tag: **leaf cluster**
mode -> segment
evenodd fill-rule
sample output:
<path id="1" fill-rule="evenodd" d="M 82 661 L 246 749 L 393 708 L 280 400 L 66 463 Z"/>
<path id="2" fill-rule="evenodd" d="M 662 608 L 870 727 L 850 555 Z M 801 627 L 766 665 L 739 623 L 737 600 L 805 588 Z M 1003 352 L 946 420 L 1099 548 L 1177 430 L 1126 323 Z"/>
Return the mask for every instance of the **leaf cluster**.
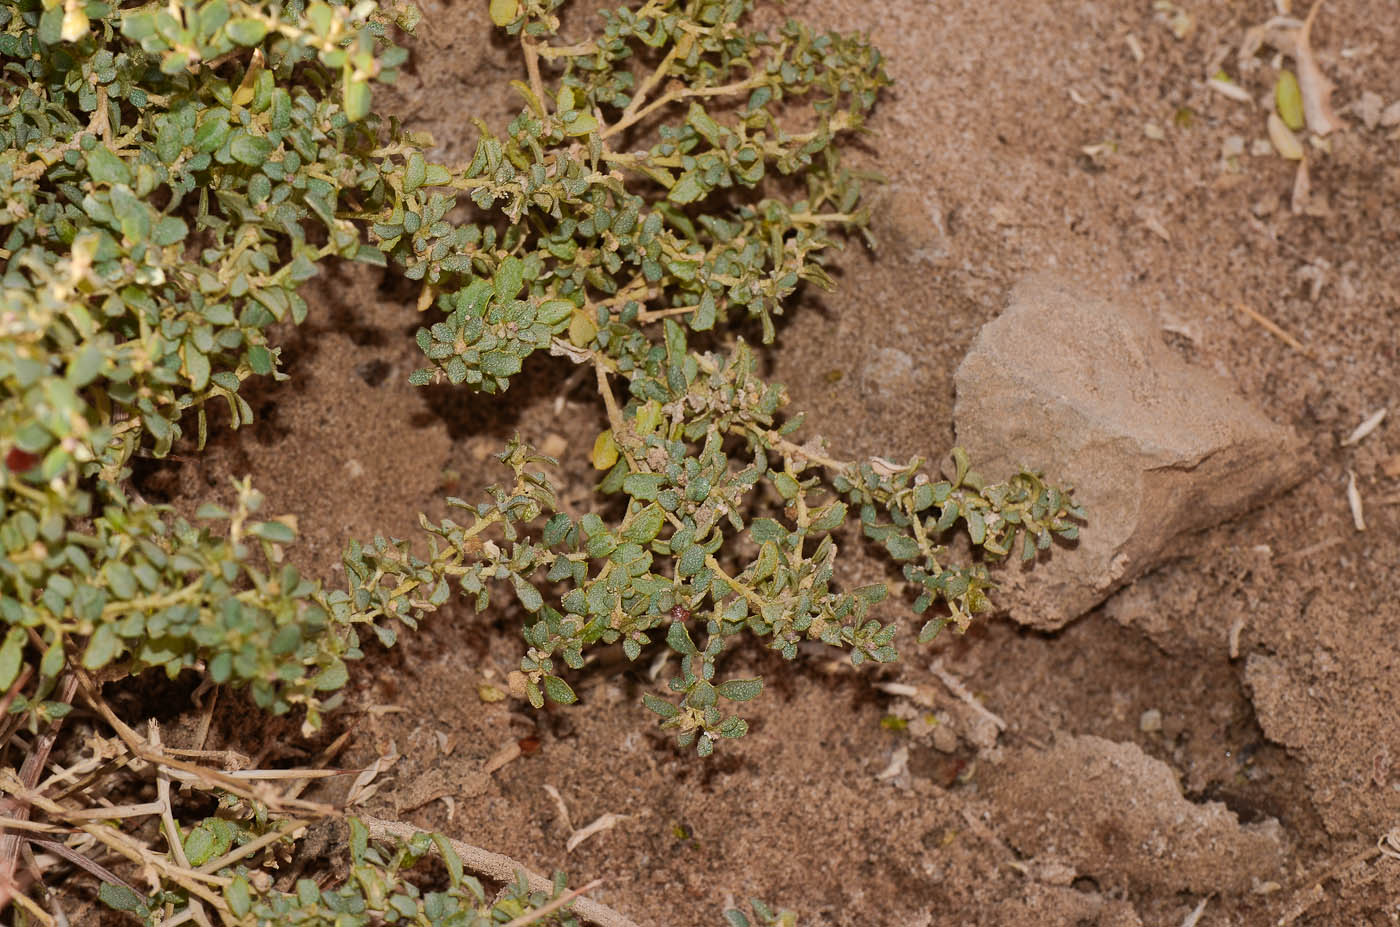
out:
<path id="1" fill-rule="evenodd" d="M 8 87 L 0 108 L 0 483 L 0 687 L 33 731 L 70 710 L 57 685 L 69 673 L 112 679 L 154 668 L 244 687 L 269 711 L 303 710 L 308 732 L 335 703 L 366 631 L 386 645 L 458 594 L 482 611 L 501 589 L 523 610 L 525 651 L 510 687 L 533 704 L 576 701 L 566 677 L 599 648 L 616 644 L 630 661 L 661 641 L 679 659 L 664 688 L 643 698 L 665 728 L 703 755 L 748 729 L 735 706 L 761 694 L 761 680 L 721 674 L 726 652 L 753 639 L 791 661 L 804 641 L 840 647 L 857 663 L 896 658 L 889 584 L 843 589 L 840 550 L 866 539 L 899 563 L 926 641 L 949 622 L 962 631 L 988 604 L 988 563 L 1014 554 L 1028 560 L 1076 534 L 1081 512 L 1069 494 L 1029 472 L 989 485 L 957 450 L 947 479 L 924 472 L 922 461 L 844 460 L 807 438 L 782 386 L 764 380 L 746 334 L 771 344 L 779 317 L 802 285 L 832 286 L 825 262 L 845 235 L 866 235 L 865 177 L 843 165 L 841 153 L 889 82 L 880 53 L 862 36 L 818 32 L 791 20 L 770 33 L 745 25 L 752 0 L 654 0 L 603 12 L 596 34 L 574 41 L 560 36 L 559 0 L 490 0 L 490 17 L 521 50 L 520 111 L 504 128 L 477 122 L 478 144 L 466 165 L 433 163 L 428 139 L 373 111 L 370 85 L 393 80 L 407 56 L 392 34 L 417 20 L 411 6 L 293 0 L 213 0 L 119 5 L 100 0 L 23 0 L 0 7 L 0 48 Z M 143 500 L 130 484 L 133 458 L 201 449 L 213 422 L 240 428 L 254 416 L 239 388 L 251 376 L 282 378 L 274 326 L 306 319 L 301 287 L 330 258 L 366 260 L 418 282 L 423 365 L 410 379 L 502 395 L 546 351 L 591 371 L 606 422 L 591 445 L 602 514 L 561 512 L 539 456 L 516 440 L 500 454 L 511 478 L 476 501 L 449 499 L 452 518 L 421 522 L 427 544 L 381 537 L 347 546 L 343 589 L 304 577 L 287 561 L 295 519 L 259 517 L 261 495 L 240 481 L 231 508 L 203 505 L 190 520 Z M 307 881 L 288 894 L 257 890 L 253 870 L 227 875 L 226 909 L 242 923 L 491 922 L 545 903 L 520 889 L 493 905 L 458 872 L 449 892 L 421 892 L 402 873 L 431 849 L 426 838 L 381 851 L 356 833 L 351 880 L 329 891 Z M 180 834 L 187 856 L 219 858 L 237 835 L 208 818 Z M 150 899 L 125 897 L 107 882 L 107 903 L 151 919 L 194 889 Z M 971 564 L 951 563 L 943 542 L 962 530 L 978 553 Z M 785 917 L 754 905 L 763 924 Z"/>
<path id="2" fill-rule="evenodd" d="M 309 878 L 298 879 L 290 892 L 272 888 L 263 872 L 238 864 L 220 869 L 215 875 L 222 890 L 209 899 L 229 927 L 368 927 L 381 924 L 406 923 L 428 927 L 489 927 L 515 921 L 559 927 L 580 927 L 582 921 L 570 912 L 568 902 L 556 907 L 550 903 L 566 895 L 567 883 L 564 873 L 556 873 L 551 892 L 531 891 L 523 872 L 491 897 L 478 879 L 467 873 L 451 843 L 441 834 L 418 833 L 408 840 L 372 841 L 363 822 L 350 817 L 346 866 L 349 876 L 331 888 Z M 158 892 L 145 897 L 124 885 L 105 881 L 99 891 L 99 898 L 112 909 L 129 912 L 151 927 L 156 927 L 166 919 L 166 904 L 187 902 L 180 892 Z M 237 843 L 246 843 L 249 836 L 223 817 L 201 820 L 185 841 L 185 854 L 194 867 L 226 854 Z M 445 885 L 439 889 L 424 889 L 425 871 L 433 861 L 446 871 Z"/>
<path id="3" fill-rule="evenodd" d="M 279 376 L 270 326 L 304 319 L 307 306 L 297 290 L 328 256 L 356 257 L 364 247 L 358 226 L 340 214 L 346 181 L 361 171 L 377 142 L 377 119 L 367 119 L 369 82 L 392 80 L 406 53 L 384 39 L 389 22 L 410 23 L 413 13 L 368 2 L 355 6 L 222 0 L 138 6 L 44 0 L 0 7 L 0 49 L 9 89 L 0 108 L 1 257 L 0 348 L 0 609 L 8 628 L 0 653 L 0 687 L 9 687 L 27 665 L 36 687 L 10 703 L 15 711 L 41 704 L 70 659 L 90 669 L 205 669 L 215 680 L 250 686 L 256 702 L 275 712 L 304 704 L 310 726 L 319 723 L 320 695 L 344 684 L 344 659 L 359 655 L 354 633 L 337 625 L 317 586 L 282 561 L 281 548 L 293 538 L 292 520 L 251 521 L 261 496 L 243 485 L 235 512 L 201 509 L 198 529 L 132 494 L 126 485 L 133 456 L 167 455 L 194 419 L 194 446 L 205 442 L 210 400 L 224 406 L 231 426 L 247 423 L 254 413 L 238 389 L 249 376 Z"/>

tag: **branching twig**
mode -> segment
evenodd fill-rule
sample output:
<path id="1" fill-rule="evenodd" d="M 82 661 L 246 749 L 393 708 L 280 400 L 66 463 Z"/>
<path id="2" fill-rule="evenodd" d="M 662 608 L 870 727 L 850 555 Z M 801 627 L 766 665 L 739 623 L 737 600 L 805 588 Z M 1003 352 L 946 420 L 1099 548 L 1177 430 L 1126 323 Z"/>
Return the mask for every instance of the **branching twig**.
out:
<path id="1" fill-rule="evenodd" d="M 476 847 L 448 837 L 450 844 L 466 868 L 478 874 L 500 882 L 512 882 L 519 873 L 524 876 L 531 890 L 553 892 L 553 881 L 506 856 Z M 573 912 L 602 927 L 638 927 L 630 919 L 606 906 L 585 898 L 578 898 L 574 903 Z M 422 830 L 409 824 L 370 817 L 362 817 L 372 837 L 408 840 Z"/>
<path id="2" fill-rule="evenodd" d="M 47 729 L 39 738 L 21 768 L 19 778 L 24 790 L 34 789 L 47 763 L 49 754 L 63 723 L 63 717 L 58 717 L 51 722 Z M 20 835 L 9 833 L 0 833 L 0 883 L 7 884 L 13 883 L 20 845 Z M 59 701 L 70 704 L 78 683 L 75 676 L 71 673 L 64 677 L 59 686 Z M 14 818 L 27 821 L 30 811 L 28 802 L 22 802 L 15 808 Z"/>
<path id="3" fill-rule="evenodd" d="M 538 922 L 548 915 L 558 910 L 587 892 L 603 884 L 603 879 L 597 879 L 579 888 L 569 891 L 540 908 L 528 912 L 508 922 L 504 927 L 521 927 Z"/>
<path id="4" fill-rule="evenodd" d="M 1002 718 L 989 710 L 979 702 L 960 680 L 943 667 L 942 661 L 939 657 L 931 664 L 930 669 L 951 693 L 966 704 L 976 713 L 989 721 L 1000 731 L 1006 730 L 1007 724 Z"/>
<path id="5" fill-rule="evenodd" d="M 262 789 L 250 788 L 246 783 L 246 779 L 183 760 L 154 749 L 128 725 L 115 715 L 101 695 L 95 683 L 85 671 L 75 669 L 74 673 L 86 699 L 111 727 L 131 752 L 141 759 L 158 766 L 192 775 L 200 781 L 219 788 L 241 798 L 262 802 L 275 810 L 297 809 L 320 816 L 335 815 L 336 809 L 329 805 L 269 793 Z M 298 770 L 297 778 L 307 777 L 308 772 Z"/>
<path id="6" fill-rule="evenodd" d="M 117 874 L 86 856 L 73 850 L 61 842 L 28 835 L 25 839 L 30 843 L 43 848 L 65 859 L 104 882 L 122 886 L 139 895 L 143 893 Z"/>

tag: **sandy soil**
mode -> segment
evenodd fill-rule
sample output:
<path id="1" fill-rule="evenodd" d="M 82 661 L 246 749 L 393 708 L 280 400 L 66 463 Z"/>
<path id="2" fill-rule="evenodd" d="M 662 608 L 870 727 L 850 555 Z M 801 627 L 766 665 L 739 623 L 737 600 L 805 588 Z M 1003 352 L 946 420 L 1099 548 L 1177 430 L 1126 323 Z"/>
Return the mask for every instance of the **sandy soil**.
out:
<path id="1" fill-rule="evenodd" d="M 1310 214 L 1291 213 L 1292 164 L 1251 152 L 1267 111 L 1207 90 L 1202 79 L 1220 64 L 1260 99 L 1277 74 L 1266 54 L 1243 76 L 1233 54 L 1246 28 L 1274 14 L 1273 0 L 1188 5 L 1195 29 L 1179 40 L 1149 2 L 801 1 L 787 11 L 829 28 L 867 27 L 897 78 L 853 158 L 889 178 L 875 196 L 876 252 L 853 245 L 837 258 L 839 291 L 807 294 L 782 329 L 770 369 L 841 452 L 941 455 L 952 442 L 953 370 L 980 326 L 1001 311 L 1009 285 L 1029 271 L 1055 267 L 1100 293 L 1150 306 L 1173 349 L 1226 375 L 1275 419 L 1308 436 L 1319 466 L 1301 486 L 1252 514 L 1207 532 L 1177 559 L 1055 635 L 1031 633 L 995 617 L 929 651 L 904 640 L 904 663 L 867 672 L 812 656 L 788 666 L 753 648 L 737 655 L 771 685 L 749 713 L 753 734 L 704 763 L 674 749 L 638 706 L 644 676 L 599 672 L 575 677 L 583 707 L 535 712 L 510 701 L 483 704 L 476 687 L 512 669 L 520 647 L 515 617 L 454 606 L 360 671 L 350 706 L 331 726 L 358 730 L 344 764 L 364 763 L 394 746 L 402 754 L 372 808 L 603 886 L 593 895 L 647 925 L 718 924 L 725 899 L 757 895 L 800 912 L 803 924 L 1180 924 L 1207 898 L 1200 924 L 1395 924 L 1400 917 L 1400 862 L 1365 852 L 1400 816 L 1400 613 L 1395 594 L 1400 574 L 1400 430 L 1392 419 L 1356 447 L 1339 440 L 1376 408 L 1396 405 L 1400 308 L 1400 168 L 1396 130 L 1367 129 L 1357 114 L 1313 160 Z M 143 479 L 148 494 L 181 500 L 222 492 L 229 476 L 251 472 L 274 510 L 300 517 L 304 566 L 330 577 L 347 537 L 413 532 L 419 510 L 439 516 L 444 492 L 464 494 L 498 477 L 488 456 L 514 431 L 565 456 L 559 476 L 586 505 L 585 445 L 601 412 L 562 360 L 539 360 L 505 404 L 447 388 L 412 389 L 414 293 L 365 268 L 342 266 L 315 282 L 312 318 L 284 350 L 294 382 L 257 393 L 258 426 L 216 439 L 200 461 L 157 465 Z M 501 125 L 515 104 L 491 87 L 516 76 L 512 50 L 492 37 L 483 2 L 428 0 L 415 60 L 390 105 L 437 138 L 444 161 L 470 152 L 469 113 Z M 1369 92 L 1400 100 L 1400 20 L 1390 2 L 1332 0 L 1313 35 L 1340 109 Z M 557 787 L 576 827 L 608 812 L 631 817 L 566 854 L 567 829 L 544 785 Z M 999 737 L 929 671 L 935 657 L 1008 725 Z M 1239 314 L 1239 302 L 1266 314 L 1308 347 L 1300 353 Z M 1350 470 L 1366 503 L 1367 532 L 1354 530 L 1343 490 Z M 500 748 L 522 740 L 532 751 L 488 776 L 481 767 Z M 1073 734 L 1118 744 L 1105 754 L 1066 754 Z M 248 720 L 229 711 L 219 736 L 246 738 Z M 1102 765 L 1104 803 L 1079 778 Z M 851 582 L 886 569 L 875 559 L 854 566 Z M 915 700 L 876 688 L 883 681 L 916 687 Z M 905 749 L 908 766 L 879 779 Z M 1221 158 L 1235 135 L 1246 153 Z"/>

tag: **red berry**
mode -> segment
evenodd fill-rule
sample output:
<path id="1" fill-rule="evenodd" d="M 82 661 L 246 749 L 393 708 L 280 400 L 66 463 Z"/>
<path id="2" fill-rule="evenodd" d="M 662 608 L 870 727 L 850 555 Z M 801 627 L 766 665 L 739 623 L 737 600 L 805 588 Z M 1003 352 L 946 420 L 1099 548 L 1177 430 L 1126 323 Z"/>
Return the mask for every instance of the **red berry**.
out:
<path id="1" fill-rule="evenodd" d="M 40 459 L 37 455 L 30 453 L 19 448 L 12 448 L 7 454 L 5 460 L 7 468 L 16 473 L 23 473 L 32 469 L 39 463 Z"/>

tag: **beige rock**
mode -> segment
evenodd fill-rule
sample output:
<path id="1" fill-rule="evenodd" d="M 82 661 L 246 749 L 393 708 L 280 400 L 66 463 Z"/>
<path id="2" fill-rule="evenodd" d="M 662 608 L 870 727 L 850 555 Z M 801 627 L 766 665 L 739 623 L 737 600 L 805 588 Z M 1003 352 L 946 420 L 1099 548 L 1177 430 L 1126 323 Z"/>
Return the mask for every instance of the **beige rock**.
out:
<path id="1" fill-rule="evenodd" d="M 1172 769 L 1131 743 L 1117 743 L 1093 736 L 1061 737 L 1047 750 L 1023 748 L 1009 752 L 1006 764 L 990 773 L 986 785 L 993 805 L 1008 810 L 1009 820 L 999 829 L 1019 852 L 1041 859 L 1057 858 L 1107 888 L 1152 892 L 1228 892 L 1249 890 L 1253 880 L 1276 876 L 1286 856 L 1281 827 L 1274 819 L 1242 826 L 1235 815 L 1219 802 L 1195 804 L 1183 797 Z"/>
<path id="2" fill-rule="evenodd" d="M 994 927 L 1025 927 L 1029 925 L 1075 925 L 1079 927 L 1142 927 L 1142 921 L 1130 903 L 1124 900 L 1109 899 L 1096 892 L 1087 892 L 1038 880 L 1028 882 L 1016 898 L 1005 900 L 997 904 L 989 913 L 988 923 Z"/>
<path id="3" fill-rule="evenodd" d="M 1173 540 L 1235 516 L 1297 483 L 1310 468 L 1304 445 L 1291 429 L 1273 423 L 1220 376 L 1188 364 L 1163 343 L 1149 315 L 1137 306 L 1109 304 L 1053 276 L 1039 275 L 1021 282 L 1012 293 L 1008 309 L 983 327 L 956 373 L 956 436 L 985 477 L 1002 479 L 1023 466 L 1043 471 L 1053 482 L 1073 485 L 1088 519 L 1075 546 L 1057 545 L 1050 557 L 1029 571 L 1012 567 L 998 571 L 996 601 L 1020 623 L 1054 630 L 1098 604 L 1110 593 L 1174 554 Z"/>

